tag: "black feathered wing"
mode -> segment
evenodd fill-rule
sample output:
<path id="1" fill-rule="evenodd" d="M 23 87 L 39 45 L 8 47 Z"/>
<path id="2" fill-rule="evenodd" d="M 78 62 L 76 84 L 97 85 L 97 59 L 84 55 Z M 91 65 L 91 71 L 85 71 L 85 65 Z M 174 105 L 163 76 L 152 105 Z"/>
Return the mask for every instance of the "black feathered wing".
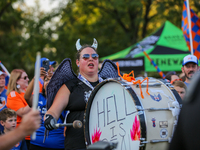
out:
<path id="1" fill-rule="evenodd" d="M 47 91 L 47 109 L 49 109 L 50 108 L 57 93 L 60 88 L 65 82 L 75 78 L 77 78 L 77 76 L 74 72 L 72 68 L 71 61 L 71 59 L 67 58 L 65 59 L 64 59 L 54 73 L 49 83 L 48 82 Z"/>
<path id="2" fill-rule="evenodd" d="M 102 66 L 99 72 L 98 73 L 103 79 L 110 78 L 115 78 L 119 77 L 117 67 L 115 63 L 110 60 L 106 59 L 102 64 Z"/>

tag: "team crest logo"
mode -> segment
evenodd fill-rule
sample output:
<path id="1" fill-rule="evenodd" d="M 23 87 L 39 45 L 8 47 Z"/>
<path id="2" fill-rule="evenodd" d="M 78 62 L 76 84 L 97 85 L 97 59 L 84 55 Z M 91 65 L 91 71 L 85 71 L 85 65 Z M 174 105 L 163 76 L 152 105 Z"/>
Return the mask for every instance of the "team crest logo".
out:
<path id="1" fill-rule="evenodd" d="M 4 108 L 6 104 L 6 99 L 4 97 L 0 97 L 0 102 L 1 100 L 0 105 L 0 109 Z"/>
<path id="2" fill-rule="evenodd" d="M 19 141 L 15 146 L 16 147 L 18 147 L 20 145 Z"/>
<path id="3" fill-rule="evenodd" d="M 168 136 L 168 132 L 167 129 L 164 128 L 160 130 L 160 137 L 162 138 L 166 138 Z"/>
<path id="4" fill-rule="evenodd" d="M 160 94 L 156 95 L 157 94 L 151 95 L 150 93 L 150 97 L 155 101 L 160 102 L 158 101 L 162 100 L 162 98 Z"/>
<path id="5" fill-rule="evenodd" d="M 153 119 L 151 120 L 153 124 L 153 127 L 156 127 L 155 121 L 157 120 L 155 118 L 151 118 Z"/>
<path id="6" fill-rule="evenodd" d="M 87 102 L 92 92 L 93 91 L 87 91 L 89 92 L 85 91 L 84 94 L 84 98 L 85 102 Z"/>

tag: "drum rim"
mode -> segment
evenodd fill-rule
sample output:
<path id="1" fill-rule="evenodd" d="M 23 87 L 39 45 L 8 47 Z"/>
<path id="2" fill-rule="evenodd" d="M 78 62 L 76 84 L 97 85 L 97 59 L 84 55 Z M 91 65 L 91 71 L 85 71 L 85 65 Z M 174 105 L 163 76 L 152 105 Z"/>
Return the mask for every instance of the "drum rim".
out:
<path id="1" fill-rule="evenodd" d="M 89 129 L 89 119 L 90 109 L 95 95 L 100 88 L 110 80 L 104 80 L 104 81 L 98 84 L 92 92 L 89 98 L 88 97 L 88 101 L 86 105 L 84 116 L 84 130 L 85 138 L 86 146 L 90 145 L 91 143 L 90 137 L 88 136 L 90 136 Z"/>
<path id="2" fill-rule="evenodd" d="M 117 79 L 113 78 L 115 79 L 107 79 L 102 82 L 98 84 L 92 92 L 90 96 L 86 105 L 84 116 L 84 130 L 86 146 L 87 146 L 93 143 L 91 141 L 90 139 L 89 124 L 90 109 L 93 102 L 94 97 L 98 91 L 102 86 L 108 82 L 115 82 L 119 84 L 127 90 L 132 97 L 133 101 L 135 104 L 135 106 L 139 106 L 143 107 L 141 103 L 139 98 L 137 96 L 134 90 L 135 89 L 130 88 L 130 86 L 125 82 L 121 80 Z M 141 137 L 146 139 L 146 131 L 147 129 L 145 117 L 145 112 L 143 112 L 143 114 L 138 115 L 138 117 L 140 121 L 140 128 L 141 134 L 140 132 Z M 145 149 L 146 145 L 145 143 L 144 146 L 138 148 L 141 149 Z M 141 140 L 140 141 L 141 143 Z"/>
<path id="3" fill-rule="evenodd" d="M 174 94 L 175 99 L 176 99 L 180 106 L 182 106 L 183 101 L 182 100 L 180 96 L 176 90 L 175 90 L 173 85 L 170 83 L 169 83 L 166 81 L 162 79 L 159 79 L 161 80 L 157 80 L 159 81 L 167 87 L 172 93 L 173 96 Z M 170 84 L 170 86 L 167 85 Z"/>

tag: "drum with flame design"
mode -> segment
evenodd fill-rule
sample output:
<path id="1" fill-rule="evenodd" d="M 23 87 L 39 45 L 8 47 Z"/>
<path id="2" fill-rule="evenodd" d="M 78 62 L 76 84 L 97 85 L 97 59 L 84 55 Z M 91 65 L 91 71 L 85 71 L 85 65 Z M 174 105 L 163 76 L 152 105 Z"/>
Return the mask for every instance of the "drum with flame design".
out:
<path id="1" fill-rule="evenodd" d="M 169 144 L 175 128 L 177 121 L 177 117 L 180 110 L 181 104 L 181 99 L 178 94 L 174 89 L 172 85 L 163 81 L 151 78 L 149 80 L 142 83 L 140 89 L 140 85 L 129 82 L 119 79 L 108 79 L 104 81 L 97 85 L 91 94 L 86 107 L 84 123 L 85 133 L 86 145 L 89 145 L 101 140 L 111 142 L 118 143 L 117 150 L 165 150 Z M 136 78 L 137 81 L 141 78 Z M 143 94 L 144 98 L 140 95 Z M 147 82 L 148 84 L 148 90 L 147 87 Z"/>

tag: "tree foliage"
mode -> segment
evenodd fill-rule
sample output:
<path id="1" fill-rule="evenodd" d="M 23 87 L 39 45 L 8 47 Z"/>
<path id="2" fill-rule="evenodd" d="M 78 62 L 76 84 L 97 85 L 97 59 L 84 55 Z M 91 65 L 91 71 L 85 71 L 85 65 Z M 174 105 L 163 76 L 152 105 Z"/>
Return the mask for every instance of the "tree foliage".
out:
<path id="1" fill-rule="evenodd" d="M 0 57 L 1 55 L 0 60 L 1 61 L 5 63 L 3 64 L 9 68 L 13 67 L 13 68 L 17 67 L 17 64 L 15 63 L 14 62 L 17 56 L 19 55 L 20 51 L 19 41 L 22 39 L 21 34 L 22 26 L 20 23 L 21 19 L 22 21 L 21 14 L 18 10 L 13 9 L 12 4 L 12 3 L 16 1 L 6 0 L 0 2 Z M 21 62 L 20 60 L 19 65 Z"/>
<path id="2" fill-rule="evenodd" d="M 36 52 L 39 51 L 42 53 L 42 57 L 46 57 L 51 60 L 55 60 L 59 63 L 66 57 L 71 58 L 73 67 L 76 70 L 75 59 L 76 50 L 75 47 L 76 40 L 80 38 L 81 44 L 93 44 L 93 38 L 96 38 L 98 42 L 98 52 L 101 57 L 109 55 L 124 49 L 139 41 L 157 29 L 167 20 L 168 20 L 181 29 L 181 23 L 183 0 L 132 0 L 105 0 L 101 1 L 91 0 L 70 0 L 60 1 L 60 7 L 57 8 L 48 13 L 45 13 L 40 10 L 38 5 L 34 8 L 30 8 L 26 7 L 26 10 L 21 9 L 21 7 L 13 8 L 13 3 L 20 1 L 23 5 L 23 1 L 17 0 L 5 0 L 0 2 L 0 53 L 1 51 L 0 59 L 10 72 L 13 68 L 22 68 L 27 71 L 29 75 L 33 76 L 34 72 L 34 67 Z M 190 5 L 195 12 L 200 16 L 198 12 L 200 5 L 199 0 L 190 0 Z M 55 21 L 56 19 L 60 21 Z"/>

